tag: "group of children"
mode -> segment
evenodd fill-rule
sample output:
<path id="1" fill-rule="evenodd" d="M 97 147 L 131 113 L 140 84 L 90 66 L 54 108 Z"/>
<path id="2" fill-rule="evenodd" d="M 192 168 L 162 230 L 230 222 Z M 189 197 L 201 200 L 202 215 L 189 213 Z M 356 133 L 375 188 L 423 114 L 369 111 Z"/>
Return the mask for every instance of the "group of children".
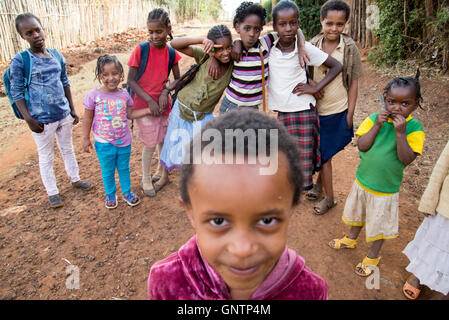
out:
<path id="1" fill-rule="evenodd" d="M 237 9 L 233 24 L 240 38 L 233 41 L 230 30 L 224 25 L 213 26 L 205 38 L 174 38 L 168 13 L 161 9 L 151 10 L 147 22 L 149 42 L 138 45 L 128 61 L 129 70 L 127 82 L 130 94 L 119 87 L 124 78 L 124 68 L 115 56 L 105 55 L 98 58 L 95 76 L 103 86 L 91 90 L 84 98 L 83 147 L 87 153 L 93 148 L 89 137 L 92 130 L 106 195 L 105 206 L 110 209 L 117 207 L 115 173 L 117 169 L 124 199 L 131 207 L 140 204 L 140 198 L 131 191 L 130 168 L 131 138 L 127 120 L 136 120 L 139 138 L 144 146 L 142 153 L 142 186 L 145 195 L 152 197 L 168 183 L 168 171 L 181 167 L 181 202 L 195 230 L 195 235 L 182 248 L 151 268 L 148 285 L 148 296 L 153 299 L 328 299 L 327 282 L 306 267 L 302 258 L 286 246 L 288 222 L 302 192 L 311 201 L 319 200 L 324 189 L 325 196 L 314 208 L 314 214 L 322 215 L 335 206 L 332 177 L 332 157 L 346 146 L 353 137 L 353 119 L 362 67 L 359 52 L 353 40 L 343 33 L 350 11 L 345 1 L 331 0 L 322 6 L 320 16 L 323 31 L 309 42 L 305 41 L 299 26 L 299 9 L 293 1 L 283 0 L 273 8 L 273 32 L 261 36 L 266 16 L 265 10 L 259 3 L 243 2 Z M 360 231 L 366 224 L 366 240 L 372 244 L 369 254 L 354 268 L 357 275 L 368 276 L 379 262 L 383 240 L 398 237 L 398 196 L 404 168 L 422 153 L 424 138 L 423 126 L 410 115 L 420 105 L 421 97 L 418 72 L 415 78 L 399 77 L 388 83 L 383 94 L 385 103 L 382 110 L 366 118 L 356 132 L 360 160 L 354 184 L 345 204 L 342 220 L 352 228 L 343 238 L 332 240 L 329 244 L 333 249 L 355 248 Z M 56 134 L 67 171 L 75 187 L 87 190 L 92 185 L 79 179 L 71 138 L 72 124 L 78 123 L 65 70 L 65 61 L 60 65 L 45 48 L 45 36 L 39 19 L 31 14 L 22 14 L 16 20 L 17 31 L 30 45 L 29 53 L 33 62 L 32 80 L 28 88 L 23 87 L 21 54 L 16 55 L 11 64 L 12 93 L 31 130 L 38 147 L 41 176 L 53 207 L 63 204 L 56 187 L 53 171 L 53 141 Z M 256 169 L 267 165 L 250 159 L 249 142 L 245 140 L 244 150 L 233 149 L 236 158 L 241 151 L 246 158 L 243 164 L 194 164 L 184 161 L 185 151 L 195 152 L 192 137 L 212 128 L 227 136 L 229 130 L 278 130 L 279 169 L 272 175 L 260 175 Z M 194 58 L 197 64 L 189 82 L 178 87 L 183 80 L 178 64 L 181 57 L 177 51 Z M 416 299 L 419 281 L 437 271 L 427 269 L 409 280 L 404 287 L 404 294 Z M 151 163 L 156 148 L 161 156 L 156 175 L 151 176 Z M 442 219 L 449 218 L 446 196 L 437 209 Z M 267 105 L 269 109 L 277 112 L 277 120 L 258 111 L 260 104 Z M 224 92 L 219 118 L 212 113 Z M 447 295 L 448 269 L 444 266 L 438 272 L 446 272 L 444 287 Z M 269 140 L 258 143 L 257 148 L 268 147 Z M 25 104 L 24 93 L 28 89 L 30 104 Z M 169 93 L 176 88 L 176 99 L 171 101 Z M 175 81 L 167 82 L 171 72 Z M 202 140 L 200 154 L 206 149 Z M 319 171 L 315 184 L 312 176 Z M 188 139 L 178 133 L 182 130 Z"/>

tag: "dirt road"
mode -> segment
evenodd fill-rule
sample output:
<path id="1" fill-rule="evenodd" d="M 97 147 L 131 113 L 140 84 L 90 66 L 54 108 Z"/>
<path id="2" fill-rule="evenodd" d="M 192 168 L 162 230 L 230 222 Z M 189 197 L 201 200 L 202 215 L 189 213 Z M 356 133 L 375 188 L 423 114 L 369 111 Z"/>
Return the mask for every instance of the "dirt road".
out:
<path id="1" fill-rule="evenodd" d="M 86 194 L 73 190 L 65 174 L 62 160 L 58 152 L 55 161 L 55 170 L 65 206 L 59 209 L 50 209 L 40 178 L 34 142 L 24 123 L 15 121 L 7 108 L 0 108 L 0 157 L 0 204 L 0 299 L 146 299 L 146 283 L 149 270 L 153 263 L 175 251 L 193 235 L 193 230 L 177 201 L 179 171 L 170 174 L 171 183 L 154 198 L 145 198 L 140 206 L 131 209 L 121 200 L 117 209 L 110 211 L 104 208 L 104 197 L 99 164 L 95 154 L 84 154 L 81 149 L 81 124 L 73 128 L 73 139 L 82 177 L 93 182 L 96 187 Z M 353 268 L 365 255 L 368 247 L 362 231 L 358 249 L 337 252 L 326 245 L 333 237 L 344 235 L 348 228 L 340 221 L 344 202 L 352 184 L 359 159 L 356 147 L 353 143 L 335 157 L 334 164 L 334 177 L 337 206 L 324 216 L 312 215 L 312 203 L 302 198 L 300 205 L 296 208 L 289 231 L 288 245 L 302 255 L 310 268 L 328 281 L 331 299 L 404 299 L 401 288 L 408 275 L 405 270 L 408 260 L 401 252 L 413 236 L 423 218 L 417 211 L 417 204 L 436 160 L 449 136 L 448 80 L 423 71 L 422 87 L 425 111 L 418 110 L 413 115 L 423 123 L 427 135 L 423 156 L 417 159 L 406 171 L 400 199 L 400 237 L 385 243 L 380 266 L 380 289 L 366 289 L 365 280 L 354 273 Z M 376 72 L 374 68 L 365 63 L 365 73 L 359 85 L 360 90 L 355 119 L 356 128 L 368 115 L 380 109 L 378 96 L 387 82 L 399 72 L 390 69 L 389 74 Z M 78 113 L 83 116 L 82 98 L 89 89 L 97 85 L 93 82 L 95 61 L 83 64 L 83 50 L 93 58 L 101 53 L 79 48 L 80 55 L 65 55 L 77 73 L 69 77 Z M 133 190 L 143 197 L 139 184 L 141 144 L 135 133 L 131 161 Z M 70 263 L 80 270 L 80 288 L 68 290 L 66 286 L 66 270 Z M 183 71 L 191 64 L 192 60 L 185 58 L 180 65 Z M 118 55 L 126 64 L 128 51 Z M 109 45 L 124 48 L 123 41 Z M 186 33 L 204 31 L 184 29 Z M 5 105 L 5 98 L 0 98 L 0 105 Z M 107 38 L 103 50 L 109 50 L 106 44 Z"/>

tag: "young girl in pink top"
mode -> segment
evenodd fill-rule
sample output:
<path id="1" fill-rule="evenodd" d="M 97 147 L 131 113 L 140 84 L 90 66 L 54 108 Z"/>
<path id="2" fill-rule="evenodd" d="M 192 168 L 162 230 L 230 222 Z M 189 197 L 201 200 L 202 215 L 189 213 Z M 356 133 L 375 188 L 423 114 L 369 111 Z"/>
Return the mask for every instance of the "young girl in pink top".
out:
<path id="1" fill-rule="evenodd" d="M 171 109 L 171 104 L 166 85 L 168 74 L 172 71 L 175 79 L 179 79 L 180 73 L 178 63 L 181 57 L 176 51 L 172 69 L 169 71 L 169 49 L 167 45 L 168 38 L 173 39 L 170 19 L 167 12 L 159 8 L 149 12 L 147 25 L 149 34 L 149 53 L 148 62 L 144 73 L 140 79 L 136 80 L 141 59 L 141 48 L 139 44 L 132 53 L 128 63 L 129 68 L 128 85 L 135 93 L 133 97 L 134 101 L 133 110 L 129 115 L 129 119 L 135 119 L 138 127 L 138 135 L 144 146 L 142 154 L 142 187 L 146 196 L 153 196 L 168 183 L 168 171 L 159 165 L 156 176 L 151 177 L 151 162 L 156 147 L 161 151 L 168 124 L 168 120 Z"/>
<path id="2" fill-rule="evenodd" d="M 328 287 L 326 281 L 306 267 L 304 259 L 287 246 L 287 233 L 289 222 L 302 190 L 302 169 L 299 152 L 294 140 L 280 122 L 264 113 L 247 109 L 237 112 L 228 112 L 208 122 L 201 133 L 202 137 L 198 145 L 192 141 L 189 147 L 190 160 L 183 163 L 180 185 L 182 205 L 195 230 L 195 235 L 176 252 L 152 266 L 149 277 L 148 294 L 150 299 L 165 300 L 321 300 L 328 298 Z M 198 164 L 193 164 L 196 155 L 206 160 L 212 149 L 214 159 L 226 161 L 202 161 Z M 243 139 L 247 132 L 256 132 L 258 143 L 251 144 L 252 139 Z M 260 156 L 269 153 L 269 161 L 262 164 Z M 275 172 L 266 173 L 265 169 L 274 165 Z M 236 147 L 237 142 L 242 141 L 242 147 L 228 148 L 228 144 Z M 203 138 L 213 132 L 213 141 Z"/>

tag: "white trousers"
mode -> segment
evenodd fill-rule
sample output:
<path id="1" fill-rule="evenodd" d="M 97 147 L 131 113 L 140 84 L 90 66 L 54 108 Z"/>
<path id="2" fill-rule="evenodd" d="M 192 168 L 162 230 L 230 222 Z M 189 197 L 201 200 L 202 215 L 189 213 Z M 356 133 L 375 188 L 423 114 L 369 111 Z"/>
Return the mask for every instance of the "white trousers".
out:
<path id="1" fill-rule="evenodd" d="M 79 170 L 73 148 L 72 139 L 72 133 L 73 117 L 69 114 L 68 116 L 61 120 L 44 125 L 44 131 L 40 133 L 31 132 L 37 146 L 39 161 L 40 175 L 48 196 L 57 195 L 59 191 L 56 184 L 56 179 L 53 168 L 54 156 L 54 146 L 55 134 L 56 136 L 56 141 L 64 162 L 65 169 L 72 183 L 80 180 L 79 174 Z"/>

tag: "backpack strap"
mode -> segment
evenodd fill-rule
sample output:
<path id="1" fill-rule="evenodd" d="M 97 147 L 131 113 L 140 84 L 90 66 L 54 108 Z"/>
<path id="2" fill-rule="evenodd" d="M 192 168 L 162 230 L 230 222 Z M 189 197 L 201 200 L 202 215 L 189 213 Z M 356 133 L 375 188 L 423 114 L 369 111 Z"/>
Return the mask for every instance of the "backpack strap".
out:
<path id="1" fill-rule="evenodd" d="M 169 54 L 168 71 L 168 77 L 169 77 L 171 69 L 173 68 L 174 63 L 176 55 L 176 51 L 171 46 L 167 45 Z"/>
<path id="2" fill-rule="evenodd" d="M 60 64 L 62 69 L 63 66 L 63 58 L 61 54 L 58 50 L 54 49 L 48 49 L 48 50 L 52 56 L 56 58 Z"/>
<path id="3" fill-rule="evenodd" d="M 24 82 L 25 94 L 27 97 L 28 93 L 28 87 L 31 81 L 32 62 L 30 53 L 26 50 L 20 53 L 22 59 L 22 63 L 24 74 Z"/>
<path id="4" fill-rule="evenodd" d="M 139 43 L 141 49 L 140 62 L 137 74 L 135 79 L 136 81 L 140 79 L 143 75 L 146 69 L 149 58 L 150 52 L 150 47 L 149 42 Z"/>

